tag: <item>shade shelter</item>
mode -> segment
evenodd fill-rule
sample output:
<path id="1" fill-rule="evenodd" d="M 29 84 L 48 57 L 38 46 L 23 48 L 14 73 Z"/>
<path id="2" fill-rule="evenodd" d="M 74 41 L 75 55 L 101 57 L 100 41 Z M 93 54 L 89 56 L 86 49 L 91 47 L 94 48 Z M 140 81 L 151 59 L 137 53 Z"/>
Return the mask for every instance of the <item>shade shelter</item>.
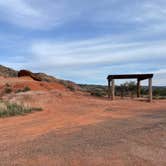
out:
<path id="1" fill-rule="evenodd" d="M 148 79 L 149 93 L 149 100 L 151 103 L 152 99 L 152 82 L 153 74 L 126 74 L 122 75 L 108 75 L 107 79 L 108 81 L 108 97 L 111 98 L 111 96 L 113 101 L 115 98 L 115 79 L 137 79 L 137 97 L 140 97 L 140 89 L 141 91 L 140 84 L 141 86 L 140 82 L 143 80 Z"/>

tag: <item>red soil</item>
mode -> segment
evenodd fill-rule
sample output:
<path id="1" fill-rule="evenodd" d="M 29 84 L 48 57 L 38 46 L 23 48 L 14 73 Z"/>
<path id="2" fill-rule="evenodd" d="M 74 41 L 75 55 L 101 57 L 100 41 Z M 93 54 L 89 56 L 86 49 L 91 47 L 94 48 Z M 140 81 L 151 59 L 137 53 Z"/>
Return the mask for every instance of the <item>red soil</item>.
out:
<path id="1" fill-rule="evenodd" d="M 56 82 L 50 82 L 52 83 L 44 82 L 40 82 L 36 81 L 29 77 L 12 78 L 8 78 L 0 77 L 0 86 L 3 87 L 7 84 L 8 84 L 12 87 L 14 91 L 20 89 L 22 89 L 27 86 L 28 87 L 32 90 L 35 91 L 40 91 L 40 90 L 44 91 L 56 89 L 61 90 L 65 90 L 65 87 L 63 85 Z"/>
<path id="2" fill-rule="evenodd" d="M 86 160 L 82 155 L 82 152 L 79 151 L 85 146 L 82 142 L 83 140 L 92 138 L 96 141 L 96 133 L 93 137 L 93 132 L 99 128 L 98 124 L 104 124 L 108 121 L 114 125 L 113 121 L 118 121 L 125 120 L 133 119 L 139 116 L 143 116 L 146 114 L 157 114 L 157 111 L 165 111 L 166 105 L 166 101 L 164 100 L 153 101 L 152 103 L 134 100 L 120 100 L 110 101 L 106 99 L 95 98 L 79 92 L 72 92 L 68 90 L 62 85 L 58 83 L 37 82 L 29 78 L 0 78 L 0 85 L 3 86 L 7 83 L 11 85 L 15 90 L 27 86 L 28 86 L 33 90 L 25 93 L 12 94 L 5 96 L 11 101 L 18 102 L 22 102 L 32 106 L 42 107 L 44 111 L 34 113 L 24 116 L 20 116 L 3 119 L 0 119 L 0 146 L 5 146 L 5 150 L 0 152 L 0 165 L 23 165 L 34 166 L 38 165 L 42 166 L 46 165 L 50 166 L 55 165 L 119 165 L 132 165 L 134 160 L 136 164 L 145 165 L 151 163 L 151 159 L 146 159 L 145 161 L 141 158 L 132 158 L 131 161 L 128 159 L 129 155 L 124 152 L 121 148 L 125 147 L 125 144 L 120 147 L 116 146 L 113 153 L 109 147 L 104 150 L 102 147 L 103 142 L 108 140 L 112 137 L 105 137 L 101 133 L 101 146 L 100 148 L 97 142 L 94 150 L 91 146 L 86 152 L 87 154 L 91 152 L 97 155 L 86 156 Z M 64 148 L 69 145 L 67 144 L 66 139 L 71 143 L 69 144 L 76 143 L 79 139 L 82 145 L 76 153 L 71 150 L 64 160 L 62 155 L 66 155 L 66 151 Z M 87 137 L 82 140 L 78 136 L 74 136 L 75 133 L 82 133 L 83 127 L 90 126 L 87 129 Z M 35 146 L 39 148 L 46 146 L 41 153 L 37 152 L 28 154 L 28 151 L 34 150 Z M 60 137 L 61 141 L 59 144 L 65 145 L 60 148 L 56 143 Z M 47 138 L 44 137 L 48 137 L 48 144 L 41 142 Z M 89 132 L 88 130 L 92 126 L 97 126 Z M 98 155 L 101 153 L 97 153 L 100 149 L 102 153 L 100 157 Z M 52 148 L 57 146 L 57 152 Z M 13 153 L 14 156 L 8 156 L 9 153 Z M 31 147 L 31 140 L 35 145 Z M 166 161 L 161 161 L 160 164 L 166 163 Z M 144 123 L 147 124 L 144 120 L 141 125 Z M 128 128 L 133 127 L 130 124 Z M 166 138 L 164 134 L 162 138 Z M 132 122 L 134 126 L 136 123 Z M 103 131 L 103 128 L 99 133 Z M 113 131 L 113 134 L 117 131 Z M 57 141 L 51 141 L 55 139 Z M 133 148 L 136 144 L 133 144 Z M 118 153 L 120 149 L 121 153 Z M 60 151 L 62 154 L 59 155 Z M 134 127 L 138 128 L 138 126 Z"/>

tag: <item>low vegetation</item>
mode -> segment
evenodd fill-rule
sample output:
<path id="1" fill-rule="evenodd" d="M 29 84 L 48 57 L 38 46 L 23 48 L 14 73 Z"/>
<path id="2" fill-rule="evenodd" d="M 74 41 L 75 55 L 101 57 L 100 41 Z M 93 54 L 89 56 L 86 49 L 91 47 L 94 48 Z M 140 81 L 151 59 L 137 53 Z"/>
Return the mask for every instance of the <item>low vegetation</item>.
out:
<path id="1" fill-rule="evenodd" d="M 97 85 L 93 85 L 79 84 L 79 86 L 80 86 L 82 91 L 87 92 L 88 92 L 93 96 L 99 97 L 103 97 L 107 95 L 107 86 Z"/>
<path id="2" fill-rule="evenodd" d="M 25 107 L 25 106 L 14 103 L 4 102 L 5 101 L 0 101 L 0 117 L 7 117 L 19 115 L 23 115 L 36 111 L 42 111 L 42 108 L 38 108 L 34 107 L 30 108 L 32 107 Z"/>
<path id="3" fill-rule="evenodd" d="M 7 95 L 8 94 L 12 93 L 12 88 L 10 87 L 5 87 L 4 91 Z"/>
<path id="4" fill-rule="evenodd" d="M 137 87 L 135 82 L 133 81 L 129 82 L 125 82 L 125 83 L 115 87 L 115 95 L 118 96 L 122 97 L 122 98 L 126 96 L 129 97 L 133 98 L 136 97 L 137 93 Z M 92 85 L 80 84 L 79 86 L 81 87 L 82 91 L 89 92 L 92 96 L 101 97 L 106 97 L 108 93 L 108 87 L 103 85 Z M 153 86 L 153 97 L 156 99 L 166 99 L 166 87 L 159 87 Z M 147 96 L 148 94 L 148 87 L 146 86 L 142 86 L 141 89 L 141 95 L 143 96 Z"/>
<path id="5" fill-rule="evenodd" d="M 76 90 L 75 86 L 77 85 L 73 83 L 73 82 L 65 80 L 58 80 L 59 83 L 63 85 L 71 91 L 75 91 Z"/>
<path id="6" fill-rule="evenodd" d="M 18 93 L 23 92 L 27 92 L 31 90 L 31 88 L 27 86 L 22 89 L 19 89 L 15 92 Z"/>
<path id="7" fill-rule="evenodd" d="M 66 86 L 70 91 L 75 91 L 75 89 L 73 85 L 69 84 Z"/>
<path id="8" fill-rule="evenodd" d="M 11 84 L 10 86 L 7 82 L 7 84 L 5 84 L 4 92 L 7 94 L 12 93 L 13 90 L 12 89 Z"/>

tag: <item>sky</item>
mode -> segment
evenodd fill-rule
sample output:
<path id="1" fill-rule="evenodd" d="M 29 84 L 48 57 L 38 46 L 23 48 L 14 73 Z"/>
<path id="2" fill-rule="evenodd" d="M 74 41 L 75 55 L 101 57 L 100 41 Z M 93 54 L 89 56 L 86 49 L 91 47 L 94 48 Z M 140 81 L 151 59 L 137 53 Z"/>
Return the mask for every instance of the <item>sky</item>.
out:
<path id="1" fill-rule="evenodd" d="M 44 72 L 58 78 L 67 79 L 78 83 L 99 84 L 107 84 L 106 79 L 107 75 L 112 74 L 154 73 L 153 85 L 166 86 L 166 0 L 75 0 L 0 0 L 0 64 L 16 69 L 27 69 L 36 72 Z M 123 83 L 118 81 L 117 84 Z"/>

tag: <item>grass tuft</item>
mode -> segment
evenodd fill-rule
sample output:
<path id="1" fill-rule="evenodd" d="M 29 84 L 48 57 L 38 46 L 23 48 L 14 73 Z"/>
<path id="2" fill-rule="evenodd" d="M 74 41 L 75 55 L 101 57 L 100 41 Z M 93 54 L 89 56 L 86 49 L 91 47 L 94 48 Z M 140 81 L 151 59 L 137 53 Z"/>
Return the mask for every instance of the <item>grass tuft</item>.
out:
<path id="1" fill-rule="evenodd" d="M 22 105 L 17 105 L 19 104 L 6 102 L 1 101 L 0 104 L 0 117 L 7 117 L 19 115 L 24 115 L 28 113 L 30 113 L 34 111 L 42 111 L 42 108 L 34 108 L 26 107 Z"/>

